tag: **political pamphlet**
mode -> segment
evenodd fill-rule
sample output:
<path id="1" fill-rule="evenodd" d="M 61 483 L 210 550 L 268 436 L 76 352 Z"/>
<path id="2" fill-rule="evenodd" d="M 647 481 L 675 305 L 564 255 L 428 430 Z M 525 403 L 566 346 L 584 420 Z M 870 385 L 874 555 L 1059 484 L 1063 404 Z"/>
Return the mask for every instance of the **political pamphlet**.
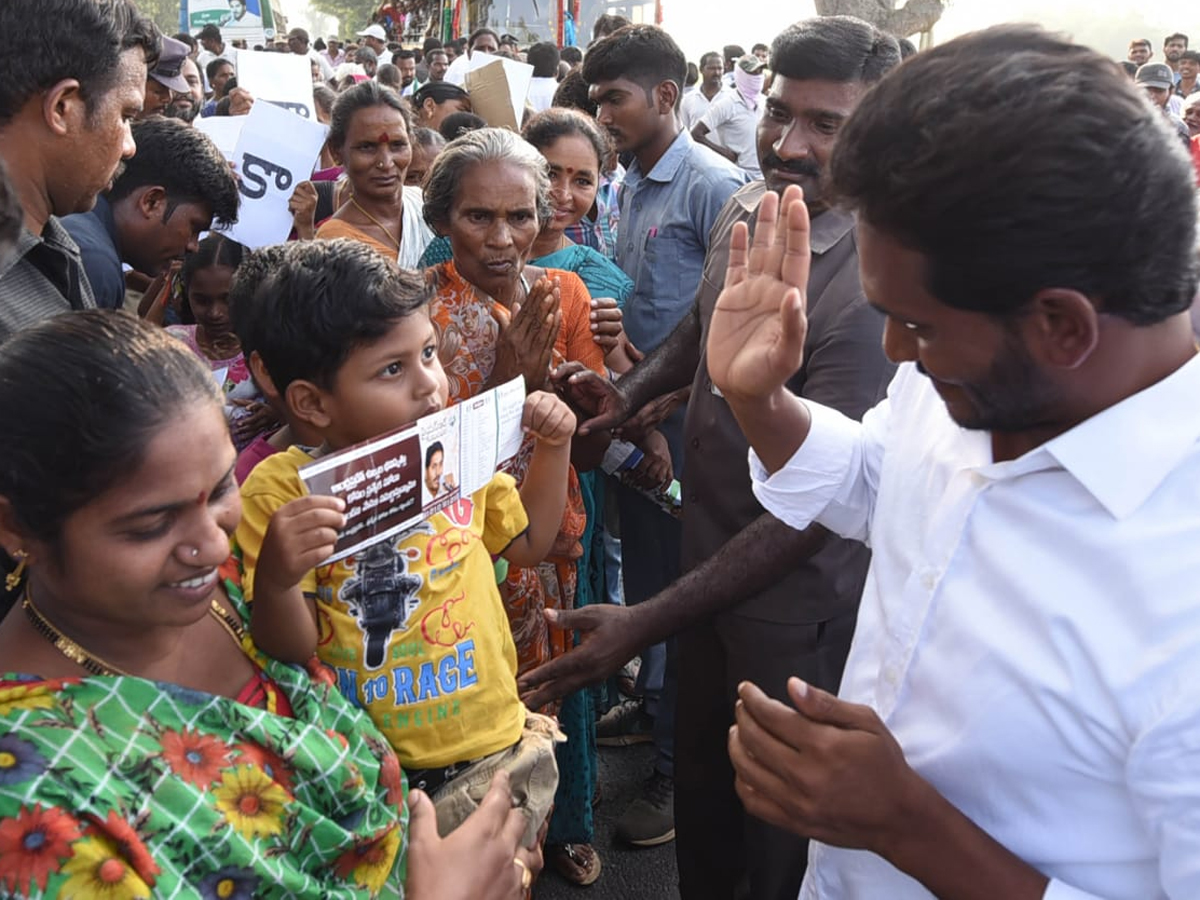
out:
<path id="1" fill-rule="evenodd" d="M 522 443 L 521 423 L 525 398 L 524 379 L 519 378 L 375 439 L 330 454 L 300 468 L 299 474 L 309 493 L 340 497 L 346 504 L 346 523 L 331 555 L 322 565 L 337 561 L 407 529 L 486 486 L 501 463 L 515 456 Z"/>

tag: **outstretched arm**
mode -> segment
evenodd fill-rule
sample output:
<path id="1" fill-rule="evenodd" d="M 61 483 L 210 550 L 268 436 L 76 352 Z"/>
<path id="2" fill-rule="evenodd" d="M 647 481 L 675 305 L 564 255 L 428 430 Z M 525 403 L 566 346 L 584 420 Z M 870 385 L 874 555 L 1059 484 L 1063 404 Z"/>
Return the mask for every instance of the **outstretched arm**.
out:
<path id="1" fill-rule="evenodd" d="M 546 611 L 553 628 L 578 630 L 583 642 L 573 650 L 523 675 L 518 682 L 525 703 L 533 709 L 611 675 L 642 649 L 731 607 L 771 586 L 822 547 L 830 534 L 816 524 L 799 532 L 768 514 L 763 514 L 723 546 L 717 553 L 649 600 L 632 607 L 599 604 L 572 611 Z"/>

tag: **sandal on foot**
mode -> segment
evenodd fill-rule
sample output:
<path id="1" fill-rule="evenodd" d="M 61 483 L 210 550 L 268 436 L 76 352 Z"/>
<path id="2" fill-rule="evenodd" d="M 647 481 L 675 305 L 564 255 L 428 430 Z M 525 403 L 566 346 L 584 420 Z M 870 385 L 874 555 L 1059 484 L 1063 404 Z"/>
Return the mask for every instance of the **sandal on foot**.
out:
<path id="1" fill-rule="evenodd" d="M 593 845 L 576 843 L 550 846 L 545 847 L 545 862 L 567 881 L 578 886 L 586 886 L 595 882 L 601 873 L 601 860 Z"/>

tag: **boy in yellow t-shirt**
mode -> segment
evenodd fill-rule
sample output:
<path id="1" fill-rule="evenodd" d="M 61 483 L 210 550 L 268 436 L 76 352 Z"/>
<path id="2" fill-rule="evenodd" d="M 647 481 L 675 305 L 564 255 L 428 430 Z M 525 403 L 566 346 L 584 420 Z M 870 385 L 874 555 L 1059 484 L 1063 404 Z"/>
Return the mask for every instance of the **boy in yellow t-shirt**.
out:
<path id="1" fill-rule="evenodd" d="M 429 292 L 419 275 L 403 271 L 357 242 L 329 241 L 293 245 L 276 271 L 254 292 L 255 314 L 272 323 L 256 353 L 291 415 L 324 436 L 321 448 L 292 447 L 261 462 L 242 486 L 243 516 L 235 536 L 243 557 L 253 639 L 262 650 L 284 661 L 305 662 L 315 653 L 336 671 L 342 692 L 369 712 L 416 783 L 431 792 L 444 834 L 468 812 L 463 793 L 484 793 L 494 768 L 509 767 L 515 795 L 528 803 L 531 838 L 550 809 L 556 783 L 552 724 L 526 710 L 517 695 L 515 646 L 496 584 L 493 556 L 524 567 L 541 562 L 557 534 L 565 502 L 573 415 L 554 395 L 535 391 L 525 401 L 523 425 L 538 441 L 522 491 L 504 474 L 413 528 L 331 565 L 317 565 L 331 554 L 344 518 L 340 499 L 306 495 L 297 468 L 323 455 L 406 425 L 444 407 L 449 385 L 437 355 L 437 338 L 427 308 Z"/>

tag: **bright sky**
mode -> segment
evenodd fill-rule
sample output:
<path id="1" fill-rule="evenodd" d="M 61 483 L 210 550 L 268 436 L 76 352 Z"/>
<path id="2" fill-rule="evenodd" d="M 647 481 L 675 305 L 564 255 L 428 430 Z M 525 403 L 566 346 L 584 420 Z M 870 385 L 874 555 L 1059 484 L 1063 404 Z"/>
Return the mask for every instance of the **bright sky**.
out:
<path id="1" fill-rule="evenodd" d="M 1200 3 L 1188 0 L 1007 0 L 953 0 L 934 32 L 935 40 L 945 40 L 961 33 L 1005 21 L 1033 21 L 1071 34 L 1114 58 L 1124 58 L 1129 40 L 1135 36 L 1150 37 L 1156 49 L 1156 59 L 1161 59 L 1162 38 L 1178 30 L 1192 35 L 1194 45 L 1200 43 Z M 755 42 L 770 43 L 771 37 L 788 24 L 815 13 L 811 0 L 783 4 L 777 0 L 664 0 L 664 25 L 681 45 L 689 59 L 696 60 L 701 53 L 728 43 L 739 43 L 747 49 Z"/>

